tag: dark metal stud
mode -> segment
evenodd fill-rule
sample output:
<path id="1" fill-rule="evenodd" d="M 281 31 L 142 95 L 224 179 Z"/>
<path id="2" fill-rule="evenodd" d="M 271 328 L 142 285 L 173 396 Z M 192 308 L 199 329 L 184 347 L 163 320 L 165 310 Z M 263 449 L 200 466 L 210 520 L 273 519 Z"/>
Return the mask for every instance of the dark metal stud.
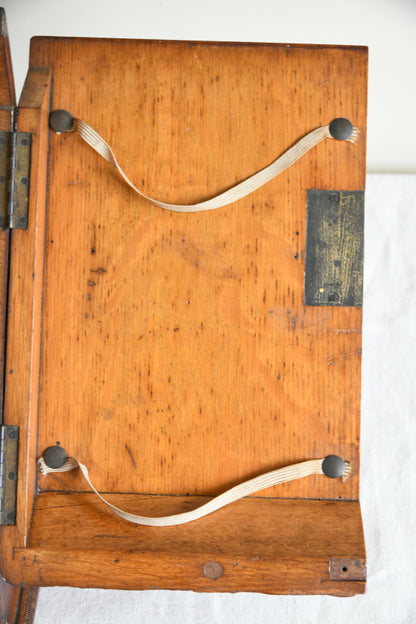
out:
<path id="1" fill-rule="evenodd" d="M 56 469 L 61 468 L 67 461 L 68 457 L 65 451 L 62 447 L 58 446 L 54 446 L 46 449 L 43 456 L 43 460 L 49 468 Z"/>
<path id="2" fill-rule="evenodd" d="M 49 125 L 55 132 L 59 133 L 71 131 L 73 128 L 73 116 L 68 112 L 64 110 L 57 110 L 50 113 L 49 119 Z"/>
<path id="3" fill-rule="evenodd" d="M 329 128 L 330 133 L 332 137 L 338 140 L 348 140 L 351 136 L 354 129 L 352 123 L 348 119 L 344 118 L 336 118 L 330 123 Z"/>
<path id="4" fill-rule="evenodd" d="M 328 455 L 324 460 L 322 464 L 322 469 L 325 475 L 331 478 L 337 478 L 341 477 L 344 473 L 346 468 L 346 463 L 341 457 L 334 455 Z"/>

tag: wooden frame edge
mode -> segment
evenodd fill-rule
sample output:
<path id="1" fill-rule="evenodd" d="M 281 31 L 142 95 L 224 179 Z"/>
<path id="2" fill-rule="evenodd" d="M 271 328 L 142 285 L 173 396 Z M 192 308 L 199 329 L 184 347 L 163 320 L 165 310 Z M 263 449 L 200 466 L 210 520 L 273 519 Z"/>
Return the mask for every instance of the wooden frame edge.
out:
<path id="1" fill-rule="evenodd" d="M 5 424 L 20 426 L 17 494 L 17 508 L 16 525 L 3 527 L 0 536 L 0 566 L 2 576 L 10 583 L 17 585 L 22 583 L 19 562 L 14 559 L 14 548 L 26 546 L 36 488 L 37 399 L 40 355 L 39 326 L 41 319 L 43 280 L 43 250 L 45 235 L 45 219 L 49 104 L 50 100 L 51 72 L 46 68 L 30 68 L 25 83 L 19 104 L 18 130 L 32 134 L 28 230 L 16 230 L 12 232 L 10 244 L 10 270 L 8 304 L 8 334 L 6 350 L 5 401 Z M 19 277 L 25 272 L 33 276 L 29 284 Z"/>
<path id="2" fill-rule="evenodd" d="M 37 496 L 28 548 L 16 548 L 15 558 L 21 567 L 23 581 L 29 585 L 56 585 L 118 589 L 150 589 L 191 590 L 201 592 L 253 592 L 273 594 L 328 594 L 338 596 L 351 596 L 365 591 L 366 559 L 360 506 L 358 501 L 340 501 L 277 499 L 248 497 L 196 522 L 176 527 L 143 527 L 121 520 L 91 493 L 57 493 L 45 492 Z M 172 507 L 197 506 L 201 497 L 126 495 L 111 495 L 112 504 L 153 515 Z M 73 528 L 77 526 L 77 537 L 67 539 Z"/>

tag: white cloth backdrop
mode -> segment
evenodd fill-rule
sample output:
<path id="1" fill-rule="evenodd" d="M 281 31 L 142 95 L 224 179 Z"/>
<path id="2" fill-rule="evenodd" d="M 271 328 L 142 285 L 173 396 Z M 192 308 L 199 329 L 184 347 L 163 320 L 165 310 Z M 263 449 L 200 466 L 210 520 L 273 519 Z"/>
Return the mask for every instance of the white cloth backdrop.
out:
<path id="1" fill-rule="evenodd" d="M 203 624 L 209 623 L 244 624 L 312 624 L 326 622 L 333 624 L 416 624 L 416 382 L 415 377 L 416 353 L 416 175 L 371 175 L 367 176 L 366 210 L 365 299 L 363 357 L 361 497 L 368 555 L 368 579 L 367 594 L 353 598 L 270 596 L 255 594 L 198 594 L 190 592 L 150 591 L 141 592 L 64 588 L 41 588 L 34 624 L 139 624 Z"/>

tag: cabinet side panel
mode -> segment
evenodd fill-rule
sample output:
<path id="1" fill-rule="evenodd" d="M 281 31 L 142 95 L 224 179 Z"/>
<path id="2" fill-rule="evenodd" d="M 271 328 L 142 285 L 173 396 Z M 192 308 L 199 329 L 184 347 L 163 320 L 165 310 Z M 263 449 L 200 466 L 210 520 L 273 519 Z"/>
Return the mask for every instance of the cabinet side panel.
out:
<path id="1" fill-rule="evenodd" d="M 366 94 L 366 51 L 362 48 L 39 38 L 32 41 L 31 64 L 51 66 L 54 76 L 53 109 L 63 108 L 95 127 L 112 146 L 123 167 L 142 191 L 166 202 L 191 203 L 216 194 L 264 167 L 306 133 L 336 117 L 347 117 L 361 129 L 357 144 L 328 139 L 269 184 L 242 200 L 216 211 L 191 215 L 165 212 L 131 193 L 106 163 L 74 134 L 51 135 L 41 370 L 39 452 L 57 442 L 87 465 L 99 491 L 213 495 L 240 481 L 272 468 L 333 453 L 353 462 L 353 475 L 346 483 L 314 476 L 264 492 L 267 496 L 358 499 L 361 332 L 361 308 L 304 307 L 304 255 L 306 244 L 307 189 L 358 191 L 364 189 Z M 78 472 L 40 481 L 44 489 L 85 489 Z"/>

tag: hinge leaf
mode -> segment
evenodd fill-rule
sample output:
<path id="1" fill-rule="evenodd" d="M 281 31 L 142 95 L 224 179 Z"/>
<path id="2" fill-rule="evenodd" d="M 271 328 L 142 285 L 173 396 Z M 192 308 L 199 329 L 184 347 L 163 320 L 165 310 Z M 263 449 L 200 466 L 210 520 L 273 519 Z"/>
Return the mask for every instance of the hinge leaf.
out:
<path id="1" fill-rule="evenodd" d="M 0 428 L 0 525 L 12 525 L 16 524 L 16 492 L 17 480 L 18 458 L 18 448 L 19 428 L 16 426 L 2 425 Z"/>
<path id="2" fill-rule="evenodd" d="M 16 229 L 26 229 L 28 221 L 30 166 L 31 134 L 22 132 L 8 132 L 2 131 L 0 135 L 0 229 L 12 228 Z"/>

